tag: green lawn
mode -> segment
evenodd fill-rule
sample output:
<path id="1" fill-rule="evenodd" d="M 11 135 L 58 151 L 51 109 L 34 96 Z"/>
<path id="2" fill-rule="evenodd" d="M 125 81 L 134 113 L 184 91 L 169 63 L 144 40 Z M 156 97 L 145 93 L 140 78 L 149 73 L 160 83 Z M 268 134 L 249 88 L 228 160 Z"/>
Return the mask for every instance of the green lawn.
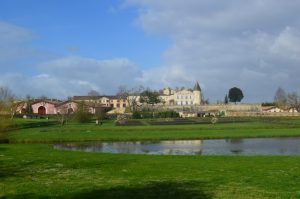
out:
<path id="1" fill-rule="evenodd" d="M 242 157 L 176 156 L 117 155 L 61 151 L 53 150 L 50 145 L 20 144 L 0 145 L 0 198 L 39 198 L 43 197 L 72 198 L 176 198 L 260 198 L 300 198 L 300 157 Z"/>
<path id="2" fill-rule="evenodd" d="M 113 122 L 110 121 L 106 122 L 101 126 L 97 126 L 93 124 L 69 124 L 65 126 L 53 125 L 53 121 L 48 121 L 49 125 L 44 120 L 40 127 L 34 120 L 33 127 L 35 128 L 26 128 L 20 129 L 9 134 L 10 141 L 14 143 L 18 142 L 25 143 L 45 143 L 69 141 L 88 141 L 97 140 L 106 141 L 121 140 L 125 141 L 130 140 L 164 140 L 187 139 L 194 139 L 229 138 L 253 137 L 296 136 L 300 136 L 300 118 L 281 118 L 276 120 L 272 118 L 271 119 L 257 120 L 251 120 L 247 122 L 220 123 L 214 124 L 173 125 L 147 126 L 123 127 L 115 126 Z M 22 126 L 23 125 L 29 126 L 23 120 Z M 26 121 L 30 124 L 30 120 Z"/>
<path id="3" fill-rule="evenodd" d="M 239 198 L 243 199 L 272 198 L 300 198 L 300 156 L 246 156 L 165 156 L 143 155 L 107 154 L 64 151 L 53 150 L 51 143 L 57 141 L 104 140 L 140 140 L 216 138 L 227 137 L 291 136 L 300 134 L 300 125 L 299 118 L 279 118 L 281 119 L 253 120 L 241 123 L 224 123 L 216 124 L 157 126 L 127 127 L 115 127 L 111 121 L 100 127 L 93 124 L 72 124 L 62 127 L 45 120 L 23 121 L 17 121 L 17 129 L 9 133 L 9 138 L 16 144 L 0 144 L 0 198 L 130 198 L 177 199 L 202 198 L 206 199 L 215 198 Z M 15 142 L 33 142 L 37 143 L 24 144 Z"/>

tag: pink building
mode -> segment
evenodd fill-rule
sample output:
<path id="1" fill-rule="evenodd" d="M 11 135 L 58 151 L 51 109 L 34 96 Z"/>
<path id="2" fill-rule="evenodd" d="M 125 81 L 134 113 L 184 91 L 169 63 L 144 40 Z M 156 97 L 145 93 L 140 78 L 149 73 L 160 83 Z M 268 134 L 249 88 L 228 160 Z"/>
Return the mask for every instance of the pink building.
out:
<path id="1" fill-rule="evenodd" d="M 66 101 L 64 102 L 63 102 L 59 104 L 58 104 L 54 107 L 56 107 L 56 113 L 59 114 L 70 114 L 76 111 L 77 110 L 77 106 L 78 106 L 76 102 L 72 101 Z"/>
<path id="2" fill-rule="evenodd" d="M 44 115 L 49 114 L 57 114 L 56 107 L 54 106 L 58 104 L 59 103 L 55 101 L 44 100 L 40 100 L 35 102 L 30 106 L 32 106 L 32 110 L 34 114 Z"/>
<path id="3" fill-rule="evenodd" d="M 97 102 L 96 104 L 92 102 L 85 102 L 69 100 L 63 102 L 58 100 L 40 99 L 38 100 L 33 100 L 33 103 L 31 103 L 32 112 L 33 114 L 44 115 L 65 114 L 71 114 L 73 113 L 77 110 L 80 103 L 84 103 L 84 106 L 87 111 L 93 114 L 95 114 L 97 109 L 101 108 L 102 109 L 108 108 L 105 104 L 101 104 Z M 28 110 L 27 103 L 28 102 L 22 101 L 24 102 L 20 102 L 19 106 L 18 106 L 16 111 L 17 113 L 26 115 Z"/>

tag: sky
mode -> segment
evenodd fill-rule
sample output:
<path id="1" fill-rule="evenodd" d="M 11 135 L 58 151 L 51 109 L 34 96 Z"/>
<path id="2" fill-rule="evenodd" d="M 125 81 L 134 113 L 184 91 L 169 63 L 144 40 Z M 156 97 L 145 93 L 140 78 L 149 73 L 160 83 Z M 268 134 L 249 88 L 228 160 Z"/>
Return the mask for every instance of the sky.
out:
<path id="1" fill-rule="evenodd" d="M 85 95 L 91 90 L 96 90 L 103 95 L 114 95 L 120 86 L 131 88 L 141 85 L 154 89 L 160 89 L 166 87 L 183 87 L 192 88 L 197 80 L 200 84 L 205 98 L 212 102 L 223 100 L 225 95 L 232 86 L 241 88 L 245 96 L 243 101 L 247 103 L 272 101 L 277 88 L 281 87 L 287 92 L 300 92 L 300 25 L 300 0 L 283 1 L 279 0 L 184 0 L 43 0 L 0 0 L 0 86 L 7 86 L 19 97 L 30 95 L 34 97 L 44 96 L 62 99 L 75 95 Z"/>

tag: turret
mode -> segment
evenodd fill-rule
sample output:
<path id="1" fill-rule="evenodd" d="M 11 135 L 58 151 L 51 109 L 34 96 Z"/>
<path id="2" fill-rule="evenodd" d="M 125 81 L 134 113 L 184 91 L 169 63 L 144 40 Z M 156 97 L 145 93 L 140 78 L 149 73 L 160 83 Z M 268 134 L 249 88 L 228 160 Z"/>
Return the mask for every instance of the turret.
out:
<path id="1" fill-rule="evenodd" d="M 199 84 L 198 81 L 197 81 L 195 85 L 193 90 L 196 91 L 200 91 L 201 93 L 201 89 Z"/>
<path id="2" fill-rule="evenodd" d="M 198 105 L 202 104 L 201 103 L 201 89 L 199 84 L 198 81 L 197 81 L 194 87 L 193 92 L 193 98 L 194 96 L 193 100 L 193 104 Z"/>

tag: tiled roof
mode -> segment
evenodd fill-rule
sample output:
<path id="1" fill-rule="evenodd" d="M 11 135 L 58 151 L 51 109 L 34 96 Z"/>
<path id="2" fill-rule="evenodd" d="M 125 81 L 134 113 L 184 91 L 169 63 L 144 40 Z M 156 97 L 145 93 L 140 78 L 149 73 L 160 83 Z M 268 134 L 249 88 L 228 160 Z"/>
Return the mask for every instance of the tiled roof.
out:
<path id="1" fill-rule="evenodd" d="M 102 98 L 115 99 L 124 99 L 119 96 L 73 96 L 73 100 L 98 100 Z"/>
<path id="2" fill-rule="evenodd" d="M 63 101 L 58 100 L 44 99 L 35 99 L 32 104 L 36 104 L 42 102 L 51 104 L 56 105 L 62 102 Z"/>

